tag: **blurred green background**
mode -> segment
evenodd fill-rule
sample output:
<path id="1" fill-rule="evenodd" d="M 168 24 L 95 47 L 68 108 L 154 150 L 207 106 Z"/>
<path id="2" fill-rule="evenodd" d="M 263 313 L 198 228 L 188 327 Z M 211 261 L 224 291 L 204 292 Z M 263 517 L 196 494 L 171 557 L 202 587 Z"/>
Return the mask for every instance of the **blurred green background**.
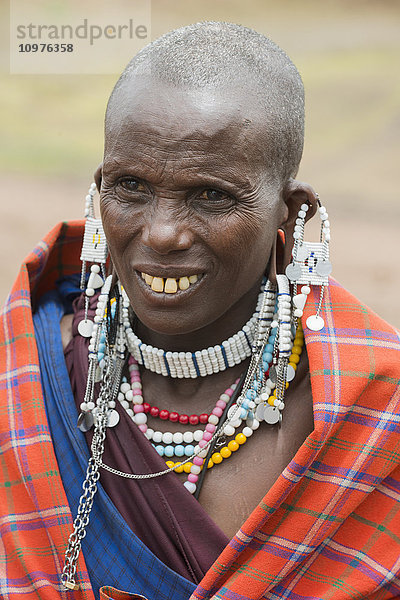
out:
<path id="1" fill-rule="evenodd" d="M 299 178 L 312 183 L 330 212 L 334 275 L 355 294 L 393 324 L 400 326 L 399 295 L 400 265 L 397 256 L 400 244 L 400 207 L 397 179 L 399 169 L 400 97 L 400 4 L 399 0 L 305 1 L 235 0 L 152 0 L 152 39 L 173 28 L 200 20 L 224 20 L 244 24 L 266 34 L 287 51 L 299 69 L 306 87 L 306 144 Z M 0 171 L 2 190 L 0 210 L 0 248 L 3 258 L 0 265 L 0 302 L 4 299 L 14 279 L 19 263 L 46 231 L 61 219 L 81 218 L 85 193 L 102 154 L 103 120 L 106 101 L 118 75 L 10 75 L 8 71 L 8 3 L 0 3 L 1 28 L 1 52 Z M 134 10 L 134 1 L 112 2 L 128 17 Z"/>

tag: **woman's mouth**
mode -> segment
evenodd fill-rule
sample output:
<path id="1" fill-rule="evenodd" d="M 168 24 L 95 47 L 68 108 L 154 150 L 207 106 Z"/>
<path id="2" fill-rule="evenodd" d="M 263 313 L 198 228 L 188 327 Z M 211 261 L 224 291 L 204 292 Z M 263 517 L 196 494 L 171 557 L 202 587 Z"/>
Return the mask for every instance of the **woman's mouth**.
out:
<path id="1" fill-rule="evenodd" d="M 204 274 L 184 275 L 176 278 L 153 276 L 143 272 L 141 272 L 141 276 L 144 281 L 154 292 L 158 293 L 175 294 L 180 291 L 184 291 L 201 279 Z"/>

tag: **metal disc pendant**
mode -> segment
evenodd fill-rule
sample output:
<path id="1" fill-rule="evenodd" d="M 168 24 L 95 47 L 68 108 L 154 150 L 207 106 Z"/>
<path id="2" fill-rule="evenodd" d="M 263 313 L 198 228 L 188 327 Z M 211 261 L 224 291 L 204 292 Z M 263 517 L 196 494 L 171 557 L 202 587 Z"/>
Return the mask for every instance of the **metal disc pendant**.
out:
<path id="1" fill-rule="evenodd" d="M 264 413 L 264 417 L 263 417 L 265 422 L 271 425 L 273 425 L 279 422 L 280 420 L 280 412 L 278 408 L 268 405 L 265 408 Z"/>
<path id="2" fill-rule="evenodd" d="M 79 322 L 78 327 L 78 331 L 82 337 L 91 337 L 93 330 L 94 322 L 90 320 L 83 320 Z"/>
<path id="3" fill-rule="evenodd" d="M 332 265 L 330 261 L 328 260 L 318 260 L 315 269 L 317 274 L 321 277 L 327 277 L 332 271 Z"/>
<path id="4" fill-rule="evenodd" d="M 290 382 L 294 379 L 295 375 L 295 370 L 292 365 L 288 365 L 287 367 L 286 376 L 286 381 L 289 382 Z"/>
<path id="5" fill-rule="evenodd" d="M 317 315 L 311 315 L 311 316 L 307 318 L 306 323 L 307 326 L 310 330 L 315 331 L 319 331 L 325 326 L 324 321 L 322 317 Z"/>
<path id="6" fill-rule="evenodd" d="M 266 405 L 266 404 L 262 402 L 257 407 L 255 415 L 258 420 L 258 421 L 262 421 L 264 418 L 264 412 Z"/>
<path id="7" fill-rule="evenodd" d="M 297 250 L 296 259 L 296 260 L 301 262 L 305 261 L 309 254 L 309 250 L 303 245 L 300 245 Z"/>
<path id="8" fill-rule="evenodd" d="M 114 409 L 113 409 L 108 413 L 107 420 L 107 427 L 114 427 L 119 423 L 120 417 L 119 413 Z"/>
<path id="9" fill-rule="evenodd" d="M 94 423 L 93 413 L 89 412 L 81 412 L 78 418 L 77 425 L 80 430 L 81 431 L 85 433 L 91 429 Z"/>
<path id="10" fill-rule="evenodd" d="M 289 280 L 294 282 L 300 279 L 302 274 L 302 270 L 300 265 L 291 263 L 286 267 L 285 273 Z"/>

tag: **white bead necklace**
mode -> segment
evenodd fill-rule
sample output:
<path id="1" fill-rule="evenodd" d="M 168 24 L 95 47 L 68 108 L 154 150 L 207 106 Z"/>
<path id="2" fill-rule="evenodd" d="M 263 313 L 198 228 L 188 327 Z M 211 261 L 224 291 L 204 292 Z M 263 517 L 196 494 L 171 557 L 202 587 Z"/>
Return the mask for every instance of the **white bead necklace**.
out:
<path id="1" fill-rule="evenodd" d="M 247 358 L 251 356 L 258 315 L 263 297 L 263 291 L 259 294 L 255 312 L 242 329 L 227 340 L 218 345 L 194 352 L 170 352 L 143 343 L 133 331 L 129 319 L 129 300 L 124 289 L 122 290 L 123 298 L 123 323 L 126 333 L 127 347 L 130 353 L 137 361 L 147 369 L 158 374 L 175 378 L 196 378 L 214 374 L 240 363 Z"/>

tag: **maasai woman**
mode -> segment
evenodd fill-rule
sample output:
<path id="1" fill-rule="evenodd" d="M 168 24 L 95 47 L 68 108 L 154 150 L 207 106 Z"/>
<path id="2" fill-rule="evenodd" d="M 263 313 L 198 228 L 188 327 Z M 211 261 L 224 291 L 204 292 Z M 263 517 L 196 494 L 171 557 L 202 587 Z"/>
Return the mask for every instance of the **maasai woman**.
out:
<path id="1" fill-rule="evenodd" d="M 106 111 L 104 159 L 86 198 L 86 222 L 59 225 L 42 243 L 24 265 L 3 313 L 1 434 L 2 452 L 1 498 L 3 565 L 0 588 L 4 598 L 135 598 L 139 593 L 150 600 L 227 599 L 395 598 L 400 596 L 399 561 L 399 338 L 396 332 L 329 278 L 330 221 L 313 188 L 295 179 L 302 153 L 304 121 L 303 87 L 299 74 L 285 53 L 265 37 L 244 27 L 223 23 L 202 23 L 171 32 L 143 49 L 130 63 L 115 86 Z M 321 220 L 321 238 L 309 243 L 303 230 L 310 217 Z M 101 220 L 94 216 L 93 195 L 100 192 Z"/>

